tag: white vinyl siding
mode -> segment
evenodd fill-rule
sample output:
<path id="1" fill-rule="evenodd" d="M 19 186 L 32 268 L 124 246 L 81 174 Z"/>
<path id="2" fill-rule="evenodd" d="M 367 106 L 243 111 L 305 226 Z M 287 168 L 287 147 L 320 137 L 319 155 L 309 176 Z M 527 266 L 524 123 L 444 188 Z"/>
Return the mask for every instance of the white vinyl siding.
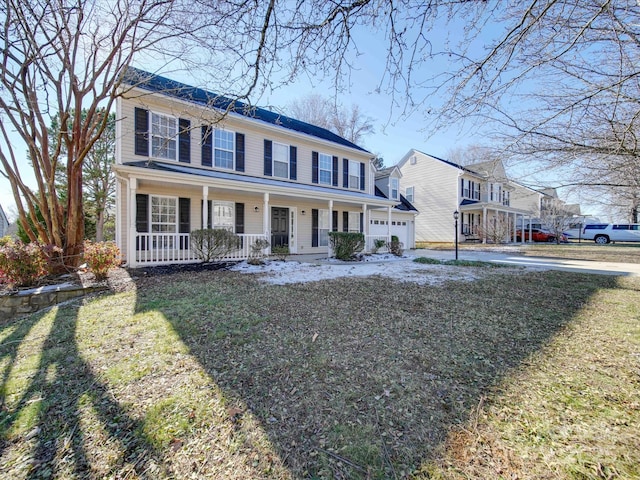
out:
<path id="1" fill-rule="evenodd" d="M 150 137 L 151 147 L 151 157 L 173 160 L 177 160 L 177 129 L 178 121 L 176 118 L 151 112 L 151 133 Z"/>
<path id="2" fill-rule="evenodd" d="M 214 136 L 214 166 L 219 168 L 232 169 L 234 168 L 234 149 L 235 151 L 234 142 L 235 136 L 234 132 L 220 129 L 216 129 Z"/>

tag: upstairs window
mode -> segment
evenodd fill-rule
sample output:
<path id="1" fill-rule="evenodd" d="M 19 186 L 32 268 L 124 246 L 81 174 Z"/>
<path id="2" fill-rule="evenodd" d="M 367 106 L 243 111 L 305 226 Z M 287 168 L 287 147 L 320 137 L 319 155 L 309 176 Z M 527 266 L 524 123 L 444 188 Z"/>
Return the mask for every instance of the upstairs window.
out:
<path id="1" fill-rule="evenodd" d="M 390 177 L 390 198 L 394 200 L 398 200 L 399 198 L 399 182 L 398 178 L 396 178 L 392 177 L 391 179 Z"/>
<path id="2" fill-rule="evenodd" d="M 214 165 L 219 168 L 232 169 L 234 168 L 234 140 L 235 136 L 233 132 L 219 129 L 215 129 L 214 140 Z"/>
<path id="3" fill-rule="evenodd" d="M 273 176 L 289 179 L 289 154 L 290 150 L 288 145 L 278 144 L 280 143 L 273 142 L 272 148 L 273 164 Z"/>
<path id="4" fill-rule="evenodd" d="M 349 161 L 349 189 L 360 189 L 360 162 Z"/>
<path id="5" fill-rule="evenodd" d="M 405 196 L 408 202 L 413 203 L 414 201 L 414 187 L 412 186 L 406 188 Z"/>
<path id="6" fill-rule="evenodd" d="M 151 157 L 173 160 L 177 160 L 177 145 L 178 121 L 176 118 L 161 114 L 151 113 L 151 133 L 150 137 L 151 145 Z"/>
<path id="7" fill-rule="evenodd" d="M 332 185 L 332 178 L 333 160 L 331 156 L 323 153 L 319 153 L 318 157 L 319 161 L 318 163 L 319 169 L 319 183 L 322 184 Z"/>

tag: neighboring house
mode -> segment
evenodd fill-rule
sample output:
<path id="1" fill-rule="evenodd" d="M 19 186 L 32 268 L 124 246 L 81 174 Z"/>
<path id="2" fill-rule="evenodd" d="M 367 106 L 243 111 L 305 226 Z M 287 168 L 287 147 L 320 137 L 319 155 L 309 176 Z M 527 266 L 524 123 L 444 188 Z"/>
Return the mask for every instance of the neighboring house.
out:
<path id="1" fill-rule="evenodd" d="M 417 209 L 409 202 L 405 196 L 400 193 L 400 189 L 402 174 L 396 166 L 380 170 L 375 173 L 375 182 L 376 194 L 398 202 L 394 209 L 387 212 L 379 210 L 372 211 L 370 222 L 370 234 L 374 236 L 384 237 L 390 224 L 391 235 L 397 236 L 399 240 L 403 245 L 405 249 L 411 249 L 415 248 L 415 218 L 418 213 Z"/>
<path id="2" fill-rule="evenodd" d="M 396 164 L 402 175 L 404 196 L 419 211 L 415 225 L 415 238 L 417 242 L 454 242 L 456 234 L 454 212 L 459 212 L 457 237 L 459 241 L 508 241 L 515 237 L 515 231 L 527 224 L 532 217 L 538 216 L 543 194 L 511 180 L 506 176 L 502 162 L 485 162 L 467 166 L 462 166 L 416 150 L 412 149 Z"/>
<path id="3" fill-rule="evenodd" d="M 402 202 L 376 195 L 374 156 L 364 149 L 327 130 L 263 109 L 252 107 L 142 71 L 130 69 L 125 76 L 126 85 L 130 86 L 117 101 L 116 190 L 116 241 L 130 266 L 198 261 L 190 247 L 190 231 L 205 227 L 230 229 L 242 238 L 242 247 L 228 258 L 247 258 L 256 239 L 266 239 L 273 245 L 287 245 L 292 254 L 318 253 L 329 254 L 328 231 L 356 231 L 365 233 L 368 247 L 381 234 L 388 239 L 392 234 L 393 222 L 406 222 L 407 214 L 395 207 Z M 372 235 L 370 226 L 379 215 L 391 220 L 384 230 L 377 230 Z"/>
<path id="4" fill-rule="evenodd" d="M 9 223 L 6 215 L 1 205 L 0 206 L 0 237 L 2 237 L 9 234 L 8 233 L 9 227 Z"/>

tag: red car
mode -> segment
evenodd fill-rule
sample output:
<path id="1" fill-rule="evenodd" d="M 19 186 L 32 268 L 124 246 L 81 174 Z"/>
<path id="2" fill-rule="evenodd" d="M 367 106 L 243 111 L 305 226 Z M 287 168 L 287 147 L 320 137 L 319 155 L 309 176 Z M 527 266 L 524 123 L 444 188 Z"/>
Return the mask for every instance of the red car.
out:
<path id="1" fill-rule="evenodd" d="M 544 230 L 536 228 L 529 229 L 525 229 L 524 234 L 524 240 L 529 242 L 529 235 L 531 231 L 531 237 L 534 242 L 556 242 L 556 235 L 548 230 Z M 516 242 L 522 242 L 522 231 L 517 229 L 516 234 Z M 562 233 L 560 240 L 561 243 L 565 243 L 569 240 L 566 235 Z"/>

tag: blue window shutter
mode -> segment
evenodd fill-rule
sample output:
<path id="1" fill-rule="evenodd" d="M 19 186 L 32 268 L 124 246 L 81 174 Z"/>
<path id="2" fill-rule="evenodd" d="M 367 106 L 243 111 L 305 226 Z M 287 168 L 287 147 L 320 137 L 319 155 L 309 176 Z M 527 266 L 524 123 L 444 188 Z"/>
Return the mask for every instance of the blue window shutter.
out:
<path id="1" fill-rule="evenodd" d="M 365 189 L 365 165 L 362 161 L 360 164 L 360 190 L 364 191 Z"/>
<path id="2" fill-rule="evenodd" d="M 332 185 L 334 186 L 338 186 L 338 158 L 337 156 L 333 156 L 332 175 Z"/>
<path id="3" fill-rule="evenodd" d="M 235 136 L 236 143 L 235 160 L 235 170 L 241 172 L 245 172 L 245 135 L 241 133 L 236 133 Z"/>
<path id="4" fill-rule="evenodd" d="M 349 160 L 345 158 L 343 158 L 343 187 L 345 188 L 349 188 Z"/>
<path id="5" fill-rule="evenodd" d="M 313 151 L 312 154 L 312 183 L 319 183 L 318 179 L 319 175 L 319 159 L 318 152 Z"/>
<path id="6" fill-rule="evenodd" d="M 347 211 L 343 211 L 343 232 L 348 232 L 349 230 L 349 226 L 348 221 L 349 223 L 349 214 Z"/>
<path id="7" fill-rule="evenodd" d="M 190 163 L 191 159 L 190 154 L 190 120 L 179 118 L 179 150 L 178 155 L 179 162 Z"/>
<path id="8" fill-rule="evenodd" d="M 318 209 L 312 209 L 312 247 L 317 247 L 319 243 L 319 233 L 318 229 L 319 221 L 319 213 Z"/>
<path id="9" fill-rule="evenodd" d="M 272 176 L 272 141 L 264 139 L 264 176 Z"/>
<path id="10" fill-rule="evenodd" d="M 339 211 L 335 210 L 333 211 L 332 212 L 332 231 L 337 232 L 338 230 L 338 212 Z"/>
<path id="11" fill-rule="evenodd" d="M 134 116 L 135 130 L 135 155 L 148 156 L 149 154 L 149 142 L 148 138 L 149 120 L 149 114 L 148 110 L 136 107 Z"/>
<path id="12" fill-rule="evenodd" d="M 297 147 L 293 146 L 290 146 L 290 163 L 289 167 L 290 171 L 289 174 L 289 178 L 292 180 L 297 180 Z"/>
<path id="13" fill-rule="evenodd" d="M 364 213 L 362 212 L 360 212 L 360 233 L 364 233 Z"/>
<path id="14" fill-rule="evenodd" d="M 202 126 L 201 129 L 202 140 L 201 155 L 201 161 L 202 165 L 210 167 L 212 166 L 213 144 L 213 129 L 209 126 Z"/>

